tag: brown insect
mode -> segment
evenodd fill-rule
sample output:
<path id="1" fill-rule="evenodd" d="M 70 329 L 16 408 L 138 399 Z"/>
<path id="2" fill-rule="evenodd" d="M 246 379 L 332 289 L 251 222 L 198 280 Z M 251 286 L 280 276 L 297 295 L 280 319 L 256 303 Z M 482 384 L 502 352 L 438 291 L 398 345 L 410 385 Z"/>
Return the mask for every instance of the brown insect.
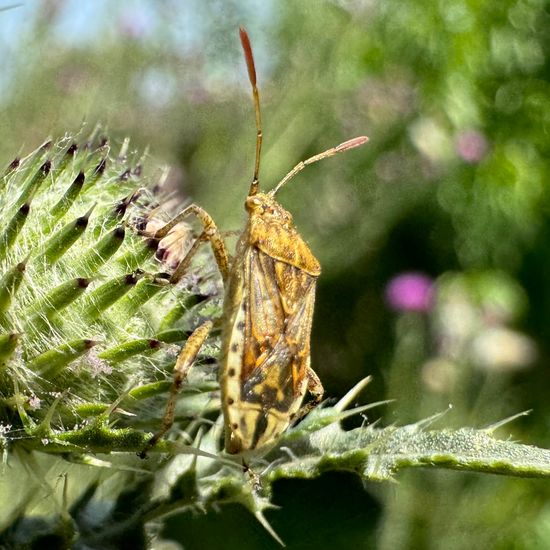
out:
<path id="1" fill-rule="evenodd" d="M 310 366 L 310 336 L 314 304 L 316 280 L 321 271 L 320 264 L 293 225 L 292 216 L 274 199 L 277 191 L 306 166 L 363 144 L 369 139 L 363 136 L 352 139 L 297 164 L 270 192 L 259 192 L 259 174 L 262 139 L 260 104 L 253 54 L 247 32 L 241 27 L 240 36 L 252 88 L 257 132 L 255 163 L 253 177 L 245 204 L 248 220 L 238 242 L 234 258 L 230 263 L 224 242 L 212 218 L 198 205 L 190 205 L 152 236 L 162 240 L 180 221 L 193 214 L 203 224 L 203 231 L 172 275 L 171 281 L 175 283 L 181 278 L 200 244 L 206 240 L 210 242 L 225 288 L 222 346 L 219 377 L 225 426 L 225 448 L 228 453 L 235 454 L 271 446 L 291 423 L 305 414 L 323 398 L 323 388 L 319 379 Z M 207 321 L 196 329 L 186 343 L 176 363 L 174 378 L 161 430 L 152 437 L 142 455 L 146 454 L 173 424 L 176 399 L 187 374 L 212 326 L 212 321 Z M 312 402 L 301 408 L 307 389 L 313 397 Z"/>

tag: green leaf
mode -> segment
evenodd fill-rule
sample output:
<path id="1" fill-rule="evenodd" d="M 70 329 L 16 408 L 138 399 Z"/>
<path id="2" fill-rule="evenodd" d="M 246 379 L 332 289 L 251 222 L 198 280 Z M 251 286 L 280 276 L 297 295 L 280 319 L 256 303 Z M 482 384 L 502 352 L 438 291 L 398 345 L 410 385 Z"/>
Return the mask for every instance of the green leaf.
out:
<path id="1" fill-rule="evenodd" d="M 287 456 L 293 457 L 278 464 L 266 475 L 269 481 L 287 477 L 313 478 L 328 470 L 343 470 L 357 472 L 362 478 L 370 480 L 388 480 L 399 470 L 409 467 L 432 467 L 527 477 L 550 477 L 550 450 L 508 441 L 501 441 L 494 438 L 489 430 L 466 428 L 454 430 L 425 430 L 422 422 L 402 427 L 375 428 L 367 426 L 345 432 L 335 423 L 282 446 L 288 447 Z"/>

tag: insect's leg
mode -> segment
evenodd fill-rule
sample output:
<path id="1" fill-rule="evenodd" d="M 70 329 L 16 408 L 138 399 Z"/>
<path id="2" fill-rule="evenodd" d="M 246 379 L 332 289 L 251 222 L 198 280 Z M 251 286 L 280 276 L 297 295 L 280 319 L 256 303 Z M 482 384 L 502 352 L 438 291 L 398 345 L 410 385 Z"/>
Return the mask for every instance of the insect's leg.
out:
<path id="1" fill-rule="evenodd" d="M 247 461 L 243 457 L 242 462 L 242 468 L 243 472 L 248 478 L 249 482 L 250 482 L 255 493 L 260 494 L 262 489 L 260 477 L 250 466 Z"/>
<path id="2" fill-rule="evenodd" d="M 314 370 L 310 367 L 307 368 L 308 386 L 308 390 L 313 397 L 313 407 L 317 406 L 321 402 L 324 395 L 324 388 L 320 379 Z"/>
<path id="3" fill-rule="evenodd" d="M 172 274 L 169 280 L 171 284 L 176 284 L 183 276 L 187 270 L 190 264 L 193 257 L 198 250 L 201 245 L 207 238 L 204 231 L 195 241 L 185 256 L 180 262 Z"/>
<path id="4" fill-rule="evenodd" d="M 191 204 L 166 224 L 155 232 L 152 237 L 159 240 L 163 238 L 179 223 L 189 216 L 193 215 L 202 223 L 204 230 L 203 234 L 201 238 L 210 242 L 215 259 L 224 282 L 227 280 L 229 269 L 229 263 L 227 251 L 224 242 L 214 221 L 210 215 L 203 209 L 197 205 Z M 183 261 L 189 262 L 191 258 L 189 252 Z M 175 271 L 179 272 L 179 277 L 183 276 L 183 271 L 178 269 Z M 198 246 L 194 249 L 190 249 L 195 253 Z M 178 278 L 170 281 L 177 282 Z"/>
<path id="5" fill-rule="evenodd" d="M 321 402 L 324 395 L 324 388 L 319 377 L 311 367 L 307 367 L 307 389 L 314 399 L 302 406 L 292 419 L 294 423 L 297 422 L 312 410 Z"/>
<path id="6" fill-rule="evenodd" d="M 171 427 L 174 422 L 175 409 L 178 395 L 190 369 L 196 358 L 213 325 L 212 321 L 206 321 L 193 332 L 186 342 L 176 361 L 173 379 L 167 404 L 161 427 L 159 431 L 153 435 L 139 455 L 141 458 L 145 458 L 148 453 Z"/>

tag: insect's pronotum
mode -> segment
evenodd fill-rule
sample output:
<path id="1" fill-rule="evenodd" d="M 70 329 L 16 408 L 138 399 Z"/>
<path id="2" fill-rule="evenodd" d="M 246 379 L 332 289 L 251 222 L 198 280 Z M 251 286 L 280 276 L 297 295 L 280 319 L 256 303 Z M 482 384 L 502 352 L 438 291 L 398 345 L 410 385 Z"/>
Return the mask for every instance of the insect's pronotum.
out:
<path id="1" fill-rule="evenodd" d="M 356 137 L 299 163 L 270 192 L 260 193 L 259 175 L 262 140 L 262 129 L 259 94 L 251 45 L 246 31 L 241 27 L 240 36 L 252 88 L 257 132 L 255 161 L 253 177 L 245 204 L 248 217 L 231 263 L 223 240 L 212 218 L 198 205 L 190 205 L 152 236 L 160 240 L 186 217 L 194 214 L 203 225 L 203 231 L 170 279 L 176 283 L 184 273 L 197 249 L 204 240 L 209 241 L 224 284 L 223 330 L 219 377 L 225 428 L 225 448 L 228 453 L 240 453 L 268 446 L 293 422 L 321 400 L 323 393 L 321 382 L 310 366 L 310 338 L 316 281 L 321 271 L 320 264 L 293 225 L 292 216 L 274 199 L 277 191 L 307 165 L 367 143 L 368 137 Z M 197 328 L 187 341 L 176 363 L 171 391 L 161 429 L 152 437 L 142 455 L 152 448 L 173 424 L 176 399 L 187 373 L 212 327 L 212 321 L 207 321 Z M 313 397 L 312 402 L 301 408 L 307 389 Z"/>

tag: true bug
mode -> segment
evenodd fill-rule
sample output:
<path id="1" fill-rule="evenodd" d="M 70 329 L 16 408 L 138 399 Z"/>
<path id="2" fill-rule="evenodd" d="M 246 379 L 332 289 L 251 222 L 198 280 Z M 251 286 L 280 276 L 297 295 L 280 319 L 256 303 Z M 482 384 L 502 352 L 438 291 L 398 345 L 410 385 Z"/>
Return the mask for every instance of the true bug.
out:
<path id="1" fill-rule="evenodd" d="M 320 264 L 293 225 L 291 215 L 274 199 L 277 191 L 307 165 L 363 144 L 369 139 L 363 136 L 352 139 L 299 163 L 268 193 L 260 193 L 259 175 L 262 140 L 262 129 L 259 94 L 251 45 L 246 31 L 241 27 L 240 36 L 252 89 L 257 133 L 254 172 L 245 205 L 248 216 L 246 225 L 238 241 L 234 258 L 230 263 L 224 242 L 212 218 L 198 205 L 190 205 L 152 236 L 162 240 L 180 221 L 193 214 L 203 224 L 203 231 L 170 278 L 173 283 L 179 280 L 202 242 L 209 241 L 224 283 L 225 292 L 222 323 L 223 327 L 219 377 L 225 428 L 225 450 L 232 454 L 268 447 L 296 419 L 321 400 L 323 393 L 321 382 L 310 366 L 310 338 L 316 281 L 321 271 Z M 175 403 L 182 384 L 212 326 L 212 321 L 206 321 L 191 335 L 176 362 L 174 378 L 161 430 L 153 436 L 142 455 L 146 453 L 173 424 Z M 310 406 L 300 409 L 307 388 L 314 398 Z"/>

